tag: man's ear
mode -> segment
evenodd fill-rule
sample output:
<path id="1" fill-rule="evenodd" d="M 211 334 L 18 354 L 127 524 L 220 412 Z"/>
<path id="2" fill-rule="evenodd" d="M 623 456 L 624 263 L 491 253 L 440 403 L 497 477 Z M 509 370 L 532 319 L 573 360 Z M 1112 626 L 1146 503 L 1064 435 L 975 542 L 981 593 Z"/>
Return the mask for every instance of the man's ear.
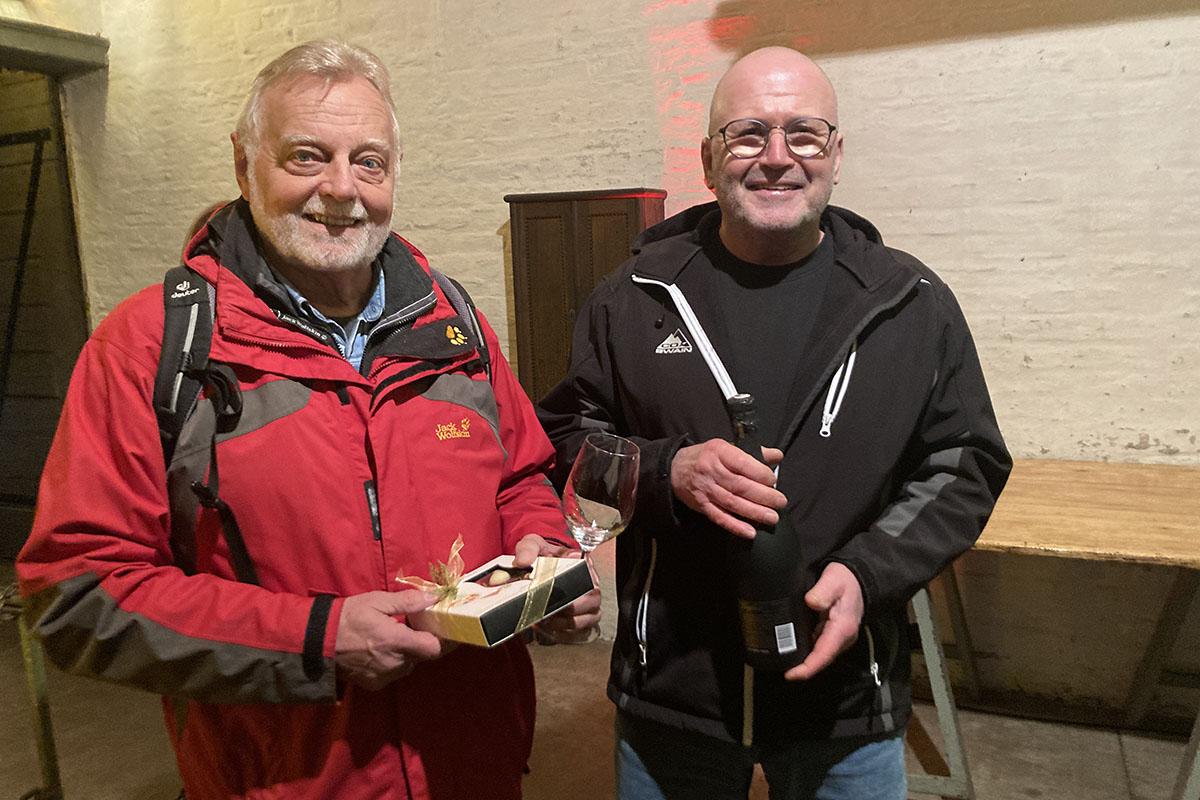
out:
<path id="1" fill-rule="evenodd" d="M 248 155 L 244 146 L 239 140 L 237 131 L 230 134 L 234 158 L 235 174 L 243 199 L 249 201 L 249 181 L 248 174 L 249 170 Z"/>
<path id="2" fill-rule="evenodd" d="M 715 188 L 715 177 L 714 173 L 715 165 L 713 164 L 712 137 L 705 137 L 700 144 L 700 154 L 704 175 L 704 180 L 707 187 L 711 190 Z"/>
<path id="3" fill-rule="evenodd" d="M 837 134 L 837 142 L 833 152 L 834 157 L 833 172 L 833 185 L 838 184 L 840 176 L 840 166 L 844 152 L 844 139 L 839 131 Z"/>

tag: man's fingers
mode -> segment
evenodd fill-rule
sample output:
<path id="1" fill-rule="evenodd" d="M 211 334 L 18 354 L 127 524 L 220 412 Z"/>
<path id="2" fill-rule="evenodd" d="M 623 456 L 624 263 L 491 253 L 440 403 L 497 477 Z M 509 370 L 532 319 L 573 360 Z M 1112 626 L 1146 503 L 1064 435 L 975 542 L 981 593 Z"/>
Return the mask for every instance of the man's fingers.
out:
<path id="1" fill-rule="evenodd" d="M 813 648 L 803 662 L 785 673 L 785 679 L 791 681 L 806 680 L 817 674 L 831 663 L 836 654 L 836 650 L 831 646 L 822 645 L 823 640 L 819 638 Z"/>
<path id="2" fill-rule="evenodd" d="M 531 566 L 536 558 L 541 554 L 542 545 L 547 543 L 541 536 L 530 534 L 523 537 L 517 544 L 514 550 L 514 566 L 523 568 Z"/>
<path id="3" fill-rule="evenodd" d="M 774 487 L 776 480 L 773 465 L 764 462 L 751 456 L 735 446 L 729 445 L 719 451 L 720 462 L 723 469 L 715 472 L 725 472 L 732 476 L 741 477 L 761 487 Z M 764 457 L 770 452 L 778 453 L 782 460 L 782 452 L 769 448 L 762 448 Z"/>
<path id="4" fill-rule="evenodd" d="M 763 460 L 767 466 L 773 469 L 782 462 L 784 454 L 781 449 L 762 446 Z"/>
<path id="5" fill-rule="evenodd" d="M 405 659 L 430 660 L 437 658 L 443 654 L 444 643 L 436 636 L 430 633 L 406 627 L 402 633 L 401 640 L 398 644 L 397 649 L 403 652 Z"/>
<path id="6" fill-rule="evenodd" d="M 718 487 L 713 493 L 713 497 L 701 505 L 699 510 L 717 524 L 736 535 L 753 538 L 755 523 L 763 525 L 773 525 L 778 522 L 778 512 L 772 509 L 755 503 L 738 495 Z"/>
<path id="7" fill-rule="evenodd" d="M 833 630 L 833 626 L 825 625 L 823 630 L 814 643 L 810 652 L 803 662 L 785 673 L 785 680 L 806 680 L 817 674 L 831 663 L 840 651 L 838 637 Z"/>
<path id="8" fill-rule="evenodd" d="M 772 469 L 725 440 L 712 439 L 701 444 L 682 448 L 672 461 L 671 484 L 677 497 L 690 508 L 701 513 L 718 525 L 735 535 L 747 538 L 753 537 L 755 524 L 772 525 L 778 522 L 778 510 L 786 506 L 786 497 L 774 487 L 775 477 Z M 773 458 L 778 450 L 764 449 L 764 457 Z"/>
<path id="9" fill-rule="evenodd" d="M 833 603 L 833 598 L 831 593 L 826 591 L 819 582 L 805 594 L 804 599 L 806 605 L 813 610 L 819 613 L 828 611 L 831 607 Z"/>
<path id="10" fill-rule="evenodd" d="M 514 550 L 514 567 L 530 567 L 538 556 L 562 558 L 582 557 L 579 551 L 547 540 L 538 534 L 528 534 L 519 541 Z"/>
<path id="11" fill-rule="evenodd" d="M 849 622 L 830 619 L 819 626 L 820 632 L 816 639 L 810 652 L 803 662 L 785 673 L 785 680 L 806 680 L 812 677 L 828 666 L 839 654 L 850 647 L 857 639 L 857 626 Z"/>
<path id="12" fill-rule="evenodd" d="M 436 597 L 421 590 L 413 589 L 399 592 L 385 592 L 379 591 L 368 593 L 371 597 L 372 605 L 380 612 L 391 615 L 404 615 L 422 610 L 434 604 Z"/>

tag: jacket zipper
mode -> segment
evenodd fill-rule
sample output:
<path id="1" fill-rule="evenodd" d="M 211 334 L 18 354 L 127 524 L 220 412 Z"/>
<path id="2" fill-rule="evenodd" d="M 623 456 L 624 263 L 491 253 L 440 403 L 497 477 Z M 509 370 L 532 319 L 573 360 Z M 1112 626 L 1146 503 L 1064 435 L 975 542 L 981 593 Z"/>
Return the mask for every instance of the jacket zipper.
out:
<path id="1" fill-rule="evenodd" d="M 824 438 L 829 438 L 831 434 L 831 427 L 841 408 L 850 380 L 856 357 L 857 341 L 853 341 L 845 362 L 838 368 L 833 377 L 825 401 L 819 435 Z"/>
<path id="2" fill-rule="evenodd" d="M 836 418 L 841 406 L 841 400 L 846 390 L 839 388 L 839 382 L 844 386 L 848 384 L 850 374 L 853 370 L 859 336 L 876 317 L 894 307 L 913 291 L 914 287 L 919 283 L 930 283 L 925 278 L 914 277 L 886 301 L 879 304 L 864 314 L 857 325 L 849 332 L 844 347 L 849 352 L 846 358 L 834 361 L 825 368 L 830 371 L 837 364 L 827 397 L 825 410 L 834 416 L 827 421 L 823 414 L 820 435 L 827 438 L 830 434 L 825 432 Z M 798 416 L 792 419 L 780 440 L 779 447 L 785 450 L 787 444 L 796 434 L 794 427 L 800 417 Z M 802 413 L 811 407 L 815 399 L 814 394 L 806 398 L 798 407 Z M 821 386 L 828 371 L 823 373 L 816 386 Z M 834 395 L 835 390 L 840 396 Z"/>
<path id="3" fill-rule="evenodd" d="M 638 640 L 640 666 L 645 667 L 648 661 L 648 643 L 647 624 L 649 596 L 656 563 L 658 541 L 651 538 L 651 548 L 650 561 L 643 587 L 639 600 L 635 620 L 635 629 Z"/>
<path id="4" fill-rule="evenodd" d="M 282 342 L 277 340 L 264 338 L 249 334 L 241 333 L 237 331 L 226 330 L 222 333 L 222 337 L 233 341 L 257 346 L 267 350 L 280 352 L 291 351 L 298 351 L 298 356 L 303 358 L 322 357 L 329 355 L 314 339 L 313 344 L 297 342 Z"/>
<path id="5" fill-rule="evenodd" d="M 874 639 L 870 627 L 864 624 L 864 629 L 868 646 L 868 655 L 869 669 L 875 684 L 878 689 L 882 686 L 879 665 L 876 657 Z"/>
<path id="6" fill-rule="evenodd" d="M 891 685 L 884 682 L 880 673 L 880 668 L 876 653 L 873 635 L 870 627 L 864 624 L 862 628 L 865 632 L 868 646 L 868 656 L 869 670 L 875 685 L 878 704 L 878 716 L 886 732 L 892 731 L 895 725 L 892 713 Z"/>
<path id="7" fill-rule="evenodd" d="M 417 307 L 411 307 L 408 313 L 398 314 L 382 320 L 368 332 L 364 347 L 364 351 L 378 335 L 400 327 L 414 320 L 436 304 L 436 296 L 431 295 L 428 303 Z"/>

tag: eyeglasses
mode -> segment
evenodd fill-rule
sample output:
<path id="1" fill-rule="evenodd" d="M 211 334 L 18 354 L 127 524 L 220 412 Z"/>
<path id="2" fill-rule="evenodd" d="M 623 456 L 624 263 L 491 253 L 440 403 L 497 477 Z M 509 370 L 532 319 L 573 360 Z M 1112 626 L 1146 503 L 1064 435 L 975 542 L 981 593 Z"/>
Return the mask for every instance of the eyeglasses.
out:
<path id="1" fill-rule="evenodd" d="M 728 151 L 736 158 L 744 159 L 757 157 L 766 150 L 771 131 L 777 129 L 783 131 L 786 145 L 792 154 L 800 158 L 812 158 L 824 152 L 837 128 L 822 118 L 797 118 L 782 126 L 769 126 L 756 119 L 739 119 L 730 122 L 718 130 Z"/>

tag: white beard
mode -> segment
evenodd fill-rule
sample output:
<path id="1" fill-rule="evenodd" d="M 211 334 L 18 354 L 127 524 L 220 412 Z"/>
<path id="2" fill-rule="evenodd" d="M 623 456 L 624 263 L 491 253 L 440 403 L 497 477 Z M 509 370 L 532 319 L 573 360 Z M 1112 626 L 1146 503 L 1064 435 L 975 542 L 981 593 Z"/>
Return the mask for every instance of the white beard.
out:
<path id="1" fill-rule="evenodd" d="M 372 223 L 361 201 L 330 202 L 315 193 L 305 204 L 301 212 L 286 212 L 278 215 L 267 212 L 260 186 L 251 172 L 249 179 L 250 196 L 249 201 L 254 220 L 259 232 L 285 262 L 299 265 L 312 270 L 327 272 L 348 271 L 368 266 L 382 249 L 390 233 L 389 225 Z M 305 213 L 358 220 L 356 224 L 334 236 L 304 218 Z"/>

